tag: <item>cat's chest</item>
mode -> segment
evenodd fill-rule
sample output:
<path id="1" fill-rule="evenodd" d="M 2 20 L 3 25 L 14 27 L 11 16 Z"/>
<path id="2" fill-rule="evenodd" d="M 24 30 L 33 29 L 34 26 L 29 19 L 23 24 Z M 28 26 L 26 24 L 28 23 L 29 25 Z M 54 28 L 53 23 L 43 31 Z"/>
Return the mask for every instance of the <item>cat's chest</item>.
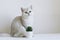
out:
<path id="1" fill-rule="evenodd" d="M 25 26 L 29 26 L 32 25 L 32 20 L 34 19 L 30 18 L 25 19 L 21 20 L 23 21 L 23 25 Z"/>
<path id="2" fill-rule="evenodd" d="M 22 21 L 26 23 L 29 23 L 30 21 L 30 19 L 23 19 Z"/>
<path id="3" fill-rule="evenodd" d="M 23 19 L 22 20 L 22 21 L 29 22 L 29 24 L 32 20 L 32 18 L 30 16 L 29 18 Z"/>

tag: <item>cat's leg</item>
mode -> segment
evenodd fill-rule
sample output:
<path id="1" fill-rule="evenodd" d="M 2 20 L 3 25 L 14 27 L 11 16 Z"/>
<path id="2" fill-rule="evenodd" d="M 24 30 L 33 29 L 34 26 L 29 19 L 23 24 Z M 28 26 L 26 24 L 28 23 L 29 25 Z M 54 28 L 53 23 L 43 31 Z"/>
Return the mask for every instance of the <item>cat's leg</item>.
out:
<path id="1" fill-rule="evenodd" d="M 14 37 L 21 37 L 26 36 L 21 32 L 22 33 L 18 32 L 14 34 Z"/>
<path id="2" fill-rule="evenodd" d="M 14 36 L 15 32 L 13 26 L 11 29 L 11 33 L 10 33 L 12 37 Z"/>
<path id="3" fill-rule="evenodd" d="M 12 37 L 14 37 L 14 34 L 17 33 L 18 30 L 16 28 L 16 24 L 12 23 L 11 28 L 11 32 L 10 32 Z"/>
<path id="4" fill-rule="evenodd" d="M 26 29 L 22 26 L 21 26 L 18 31 L 18 32 L 13 35 L 16 37 L 24 37 L 26 32 Z"/>
<path id="5" fill-rule="evenodd" d="M 13 27 L 11 24 L 11 29 L 10 33 L 13 38 L 14 33 L 13 30 L 14 32 Z"/>

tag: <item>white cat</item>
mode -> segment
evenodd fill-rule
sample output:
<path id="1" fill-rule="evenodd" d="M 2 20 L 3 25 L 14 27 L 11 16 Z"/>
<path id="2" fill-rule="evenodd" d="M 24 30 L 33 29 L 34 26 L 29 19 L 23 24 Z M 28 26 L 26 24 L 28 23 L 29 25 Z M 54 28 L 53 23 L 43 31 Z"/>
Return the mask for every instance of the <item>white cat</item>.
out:
<path id="1" fill-rule="evenodd" d="M 17 37 L 21 36 L 25 36 L 26 32 L 26 27 L 31 26 L 32 28 L 32 24 L 33 20 L 31 19 L 33 19 L 32 14 L 32 6 L 28 8 L 21 8 L 22 14 L 22 16 L 19 16 L 15 18 L 12 22 L 11 27 L 11 35 Z"/>

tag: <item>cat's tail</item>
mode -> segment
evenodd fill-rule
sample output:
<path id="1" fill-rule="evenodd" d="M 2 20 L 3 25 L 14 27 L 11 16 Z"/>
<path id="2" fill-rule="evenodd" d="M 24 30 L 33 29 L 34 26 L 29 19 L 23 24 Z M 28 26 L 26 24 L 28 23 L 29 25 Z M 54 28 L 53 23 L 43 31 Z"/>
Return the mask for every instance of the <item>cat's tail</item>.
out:
<path id="1" fill-rule="evenodd" d="M 0 37 L 10 37 L 11 35 L 7 33 L 0 33 Z"/>

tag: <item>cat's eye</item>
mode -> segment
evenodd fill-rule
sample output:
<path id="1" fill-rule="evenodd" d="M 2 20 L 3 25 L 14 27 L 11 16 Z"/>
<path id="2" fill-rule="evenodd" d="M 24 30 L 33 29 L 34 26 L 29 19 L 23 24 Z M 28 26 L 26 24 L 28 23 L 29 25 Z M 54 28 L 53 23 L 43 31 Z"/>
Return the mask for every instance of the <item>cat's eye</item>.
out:
<path id="1" fill-rule="evenodd" d="M 25 13 L 27 13 L 26 11 Z"/>
<path id="2" fill-rule="evenodd" d="M 28 12 L 31 13 L 31 11 Z"/>

